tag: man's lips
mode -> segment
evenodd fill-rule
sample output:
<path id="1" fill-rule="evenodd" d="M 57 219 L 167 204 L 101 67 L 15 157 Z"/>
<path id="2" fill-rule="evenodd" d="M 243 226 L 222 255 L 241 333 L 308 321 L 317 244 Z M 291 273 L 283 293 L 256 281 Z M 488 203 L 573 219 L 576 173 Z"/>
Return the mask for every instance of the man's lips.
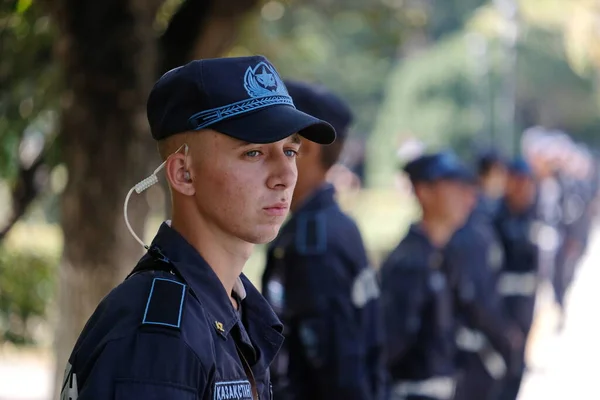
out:
<path id="1" fill-rule="evenodd" d="M 285 203 L 281 202 L 280 203 L 276 203 L 263 208 L 268 215 L 275 216 L 285 216 L 287 213 L 289 209 L 289 203 Z"/>

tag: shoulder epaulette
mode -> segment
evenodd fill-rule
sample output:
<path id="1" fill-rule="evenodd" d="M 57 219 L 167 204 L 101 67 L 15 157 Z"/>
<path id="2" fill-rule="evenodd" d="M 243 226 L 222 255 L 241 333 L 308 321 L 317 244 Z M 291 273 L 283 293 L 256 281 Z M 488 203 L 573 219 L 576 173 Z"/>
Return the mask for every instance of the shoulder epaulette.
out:
<path id="1" fill-rule="evenodd" d="M 186 290 L 186 285 L 180 282 L 170 279 L 157 277 L 153 279 L 142 322 L 143 325 L 156 325 L 180 329 Z"/>
<path id="2" fill-rule="evenodd" d="M 301 214 L 297 215 L 296 238 L 296 248 L 299 254 L 304 255 L 310 255 L 321 254 L 325 252 L 327 248 L 327 231 L 326 216 L 321 210 L 320 212 Z"/>

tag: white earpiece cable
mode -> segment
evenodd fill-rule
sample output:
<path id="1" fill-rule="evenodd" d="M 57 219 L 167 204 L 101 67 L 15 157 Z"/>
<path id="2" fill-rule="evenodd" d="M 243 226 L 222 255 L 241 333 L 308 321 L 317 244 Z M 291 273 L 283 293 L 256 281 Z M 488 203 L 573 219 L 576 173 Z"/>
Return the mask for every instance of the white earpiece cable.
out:
<path id="1" fill-rule="evenodd" d="M 166 165 L 166 161 L 165 161 L 156 168 L 152 174 L 138 183 L 130 189 L 125 199 L 124 206 L 124 217 L 126 225 L 129 231 L 136 241 L 142 245 L 146 250 L 150 247 L 144 243 L 134 231 L 129 221 L 127 212 L 128 208 L 128 203 L 130 198 L 134 191 L 138 194 L 140 194 L 154 185 L 158 183 L 158 179 L 157 174 Z M 187 144 L 183 144 L 175 153 L 179 152 L 183 147 L 185 151 L 185 156 L 187 157 L 188 148 Z"/>

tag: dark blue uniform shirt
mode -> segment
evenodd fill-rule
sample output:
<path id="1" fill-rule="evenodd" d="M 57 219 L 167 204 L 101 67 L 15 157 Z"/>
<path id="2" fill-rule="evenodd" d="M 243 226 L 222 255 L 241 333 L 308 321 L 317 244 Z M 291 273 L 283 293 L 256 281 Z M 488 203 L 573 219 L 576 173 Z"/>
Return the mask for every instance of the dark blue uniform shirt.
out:
<path id="1" fill-rule="evenodd" d="M 176 274 L 165 271 L 143 271 L 133 275 L 109 293 L 102 301 L 84 328 L 70 357 L 62 395 L 64 399 L 198 399 L 213 400 L 271 398 L 270 389 L 269 366 L 283 342 L 281 323 L 263 297 L 243 274 L 238 282 L 236 291 L 241 304 L 241 313 L 236 312 L 222 284 L 211 268 L 191 245 L 167 224 L 163 224 L 153 242 L 152 249 L 158 249 L 167 259 L 153 261 L 147 253 L 140 262 L 165 262 Z"/>
<path id="2" fill-rule="evenodd" d="M 443 249 L 434 247 L 419 226 L 413 225 L 406 236 L 382 266 L 381 273 L 383 310 L 386 327 L 386 355 L 391 376 L 394 381 L 417 381 L 439 376 L 454 376 L 457 371 L 457 334 L 461 325 L 481 332 L 508 360 L 510 356 L 510 345 L 507 340 L 505 321 L 502 317 L 500 305 L 494 296 L 485 292 L 493 289 L 493 278 L 482 263 L 488 262 L 488 257 L 498 257 L 499 255 L 488 254 L 482 244 L 480 234 L 471 227 L 467 228 Z M 480 245 L 476 252 L 466 251 L 462 241 L 475 241 L 475 235 Z"/>
<path id="3" fill-rule="evenodd" d="M 381 392 L 383 368 L 380 358 L 382 343 L 378 312 L 379 289 L 375 272 L 369 265 L 359 230 L 353 221 L 341 211 L 334 199 L 334 187 L 328 184 L 322 187 L 296 211 L 269 248 L 266 268 L 263 277 L 263 292 L 284 323 L 286 340 L 281 353 L 273 364 L 272 371 L 275 393 L 284 398 L 317 400 L 322 399 L 375 399 Z"/>
<path id="4" fill-rule="evenodd" d="M 498 283 L 498 291 L 503 296 L 506 308 L 511 317 L 519 326 L 523 333 L 527 334 L 532 325 L 535 300 L 538 283 L 539 259 L 539 251 L 537 243 L 536 214 L 535 206 L 520 213 L 512 212 L 505 201 L 501 205 L 495 221 L 496 228 L 504 249 L 504 262 Z"/>
<path id="5" fill-rule="evenodd" d="M 454 266 L 461 269 L 473 285 L 475 296 L 475 301 L 471 302 L 469 315 L 458 315 L 463 324 L 457 336 L 459 348 L 464 351 L 477 354 L 490 376 L 497 379 L 503 377 L 507 368 L 513 363 L 514 353 L 510 344 L 510 331 L 516 328 L 510 321 L 505 312 L 502 298 L 497 290 L 497 282 L 503 267 L 504 255 L 502 244 L 495 230 L 492 217 L 497 208 L 491 209 L 480 202 L 468 219 L 466 223 L 454 236 L 448 245 L 450 256 Z M 502 359 L 497 358 L 502 355 Z"/>
<path id="6" fill-rule="evenodd" d="M 438 376 L 453 376 L 456 372 L 455 359 L 456 355 L 455 332 L 456 327 L 455 312 L 455 299 L 445 264 L 446 256 L 443 250 L 435 248 L 418 226 L 412 225 L 405 237 L 392 252 L 381 268 L 382 301 L 385 330 L 387 364 L 392 381 L 419 381 Z"/>

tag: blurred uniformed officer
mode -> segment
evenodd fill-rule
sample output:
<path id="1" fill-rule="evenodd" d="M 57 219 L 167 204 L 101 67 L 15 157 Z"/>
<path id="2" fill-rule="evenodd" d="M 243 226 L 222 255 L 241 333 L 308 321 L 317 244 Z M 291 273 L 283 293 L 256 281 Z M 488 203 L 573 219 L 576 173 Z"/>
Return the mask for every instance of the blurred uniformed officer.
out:
<path id="1" fill-rule="evenodd" d="M 391 400 L 445 400 L 453 398 L 458 378 L 457 351 L 457 331 L 459 317 L 475 329 L 482 330 L 489 337 L 502 333 L 502 329 L 480 304 L 478 289 L 470 272 L 472 266 L 464 267 L 464 254 L 459 254 L 448 243 L 457 230 L 462 226 L 472 209 L 474 201 L 472 186 L 475 179 L 451 152 L 424 155 L 408 163 L 404 169 L 413 184 L 414 192 L 423 212 L 421 221 L 411 226 L 406 236 L 385 262 L 381 269 L 382 303 L 384 314 L 387 365 L 391 381 Z"/>
<path id="2" fill-rule="evenodd" d="M 543 278 L 551 282 L 554 274 L 556 256 L 561 240 L 560 224 L 561 218 L 560 200 L 562 195 L 561 188 L 555 173 L 556 156 L 560 156 L 560 150 L 550 136 L 546 135 L 538 138 L 531 145 L 525 161 L 531 168 L 532 176 L 537 184 L 535 213 L 537 218 L 532 235 L 539 247 L 539 263 L 540 273 Z"/>
<path id="3" fill-rule="evenodd" d="M 327 121 L 336 128 L 339 137 L 333 145 L 323 146 L 304 141 L 298 161 L 299 176 L 292 203 L 292 216 L 268 250 L 267 263 L 263 278 L 263 293 L 284 322 L 286 341 L 281 353 L 272 366 L 275 398 L 323 400 L 375 399 L 382 394 L 383 365 L 381 361 L 382 331 L 379 326 L 378 305 L 379 290 L 374 269 L 370 267 L 359 231 L 354 221 L 341 210 L 335 200 L 334 186 L 326 182 L 326 172 L 336 163 L 352 118 L 351 111 L 342 100 L 323 87 L 287 80 L 286 84 L 297 108 Z"/>
<path id="4" fill-rule="evenodd" d="M 164 167 L 172 196 L 172 220 L 161 226 L 146 254 L 127 279 L 104 298 L 86 325 L 71 354 L 61 395 L 62 399 L 163 399 L 246 400 L 271 399 L 269 366 L 282 344 L 282 325 L 267 302 L 241 272 L 256 243 L 267 243 L 275 237 L 287 214 L 297 176 L 296 157 L 301 142 L 296 133 L 320 143 L 332 143 L 336 134 L 329 124 L 296 110 L 284 84 L 268 60 L 258 57 L 248 57 L 198 60 L 168 72 L 159 79 L 148 98 L 148 116 L 152 134 L 165 161 L 154 173 L 130 190 L 139 193 L 157 181 L 156 173 Z"/>
<path id="5" fill-rule="evenodd" d="M 534 236 L 539 232 L 535 229 L 536 215 L 535 201 L 536 197 L 536 185 L 529 166 L 523 159 L 517 159 L 510 163 L 506 194 L 500 206 L 495 222 L 496 228 L 504 249 L 504 264 L 498 282 L 498 290 L 502 297 L 509 317 L 520 329 L 526 339 L 533 321 L 535 301 L 538 283 L 538 247 Z M 521 373 L 507 377 L 500 399 L 505 400 L 515 400 L 518 394 L 524 369 L 525 347 L 521 354 Z"/>
<path id="6" fill-rule="evenodd" d="M 559 178 L 563 191 L 561 202 L 562 217 L 561 222 L 562 241 L 557 253 L 553 285 L 556 299 L 561 309 L 561 318 L 559 324 L 559 330 L 564 325 L 565 313 L 565 296 L 574 276 L 576 267 L 586 247 L 590 224 L 590 205 L 593 199 L 591 180 L 591 171 L 585 152 L 578 146 L 573 145 L 569 152 L 560 165 Z"/>
<path id="7" fill-rule="evenodd" d="M 452 251 L 456 265 L 466 271 L 473 281 L 478 305 L 488 316 L 488 331 L 495 334 L 488 337 L 480 331 L 472 329 L 472 325 L 465 321 L 464 325 L 459 328 L 457 335 L 462 374 L 454 400 L 480 400 L 493 399 L 505 377 L 516 372 L 518 368 L 518 353 L 524 342 L 523 334 L 516 325 L 507 318 L 501 299 L 496 289 L 498 276 L 504 259 L 502 247 L 493 225 L 493 218 L 504 192 L 506 176 L 506 163 L 497 153 L 487 153 L 482 156 L 478 163 L 480 190 L 478 205 L 469 217 L 466 223 L 454 236 L 448 246 Z M 457 318 L 462 319 L 460 313 Z"/>
<path id="8" fill-rule="evenodd" d="M 499 203 L 504 193 L 507 177 L 506 162 L 499 152 L 492 150 L 482 153 L 478 159 L 477 164 L 479 186 L 480 192 L 478 202 L 476 206 L 476 211 L 482 216 L 486 215 L 491 219 L 497 210 Z"/>

